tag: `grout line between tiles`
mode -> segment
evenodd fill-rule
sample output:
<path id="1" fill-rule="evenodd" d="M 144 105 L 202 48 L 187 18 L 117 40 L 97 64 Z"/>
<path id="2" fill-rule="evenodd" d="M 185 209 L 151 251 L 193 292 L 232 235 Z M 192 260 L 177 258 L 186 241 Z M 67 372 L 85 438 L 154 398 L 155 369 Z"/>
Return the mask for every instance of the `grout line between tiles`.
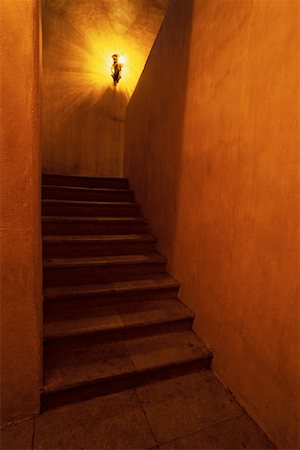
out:
<path id="1" fill-rule="evenodd" d="M 150 424 L 147 417 L 146 413 L 143 407 L 143 405 L 140 399 L 139 398 L 135 387 L 134 389 L 133 389 L 138 403 L 140 406 L 144 416 L 149 429 L 154 441 L 156 445 L 156 446 L 157 449 L 159 445 L 155 437 Z M 152 447 L 151 447 L 152 449 L 156 447 Z"/>
<path id="2" fill-rule="evenodd" d="M 33 450 L 34 448 L 35 431 L 36 418 L 35 416 L 33 419 L 33 425 L 32 436 L 31 449 Z"/>
<path id="3" fill-rule="evenodd" d="M 203 427 L 198 428 L 194 431 L 190 433 L 185 434 L 176 438 L 167 441 L 163 441 L 159 443 L 158 442 L 158 446 L 165 444 L 167 444 L 174 441 L 191 436 L 201 431 L 207 430 L 217 425 L 225 423 L 230 421 L 231 420 L 244 416 L 246 414 L 243 412 L 241 413 L 222 420 L 216 421 L 212 423 L 201 426 Z"/>

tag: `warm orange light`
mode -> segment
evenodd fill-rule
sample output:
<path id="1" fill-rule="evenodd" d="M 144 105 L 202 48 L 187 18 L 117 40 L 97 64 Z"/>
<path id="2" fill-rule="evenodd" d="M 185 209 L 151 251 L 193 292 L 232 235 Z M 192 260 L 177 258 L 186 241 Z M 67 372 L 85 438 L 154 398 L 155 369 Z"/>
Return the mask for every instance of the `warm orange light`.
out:
<path id="1" fill-rule="evenodd" d="M 116 53 L 120 55 L 120 61 L 123 65 L 121 81 L 118 85 L 117 91 L 120 104 L 120 97 L 124 103 L 129 100 L 135 88 L 146 61 L 149 39 L 142 42 L 136 38 L 136 34 L 127 32 L 130 21 L 134 15 L 134 8 L 128 16 L 124 15 L 124 11 L 120 8 L 120 18 L 113 2 L 108 2 L 109 13 L 106 21 L 101 26 L 97 26 L 87 13 L 83 2 L 70 2 L 68 7 L 69 27 L 67 35 L 56 33 L 55 37 L 58 48 L 55 57 L 55 68 L 50 72 L 44 71 L 44 80 L 50 90 L 56 93 L 48 106 L 52 109 L 59 109 L 62 101 L 66 104 L 64 114 L 71 114 L 78 106 L 83 104 L 88 100 L 89 104 L 99 105 L 99 98 L 103 102 L 103 96 L 105 100 L 113 87 L 111 73 L 112 55 Z M 53 18 L 54 24 L 57 19 L 57 14 Z M 57 9 L 62 2 L 57 1 Z M 61 83 L 56 83 L 58 77 Z M 61 23 L 61 30 L 65 30 Z"/>
<path id="2" fill-rule="evenodd" d="M 145 63 L 145 55 L 142 53 L 138 43 L 130 39 L 130 37 L 118 37 L 98 35 L 94 30 L 89 30 L 89 35 L 87 52 L 84 64 L 89 81 L 94 87 L 96 91 L 100 88 L 106 88 L 111 85 L 111 77 L 112 55 L 116 53 L 119 54 L 119 61 L 122 65 L 122 81 L 117 88 L 123 91 L 127 98 L 129 99 L 134 90 Z"/>

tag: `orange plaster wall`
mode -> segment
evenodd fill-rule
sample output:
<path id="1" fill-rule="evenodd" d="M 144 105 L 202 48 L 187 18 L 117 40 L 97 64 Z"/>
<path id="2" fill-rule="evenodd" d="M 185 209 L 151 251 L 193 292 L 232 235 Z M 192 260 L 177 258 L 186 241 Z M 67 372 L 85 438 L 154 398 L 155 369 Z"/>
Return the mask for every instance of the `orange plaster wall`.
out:
<path id="1" fill-rule="evenodd" d="M 214 370 L 280 448 L 300 448 L 300 307 L 299 220 L 300 214 L 299 177 L 299 75 L 296 56 L 299 52 L 299 2 L 294 0 L 277 1 L 271 0 L 173 0 L 139 83 L 128 107 L 126 131 L 126 172 L 159 243 L 159 250 L 169 258 L 169 270 L 181 284 L 180 298 L 196 312 L 195 330 L 214 352 Z"/>
<path id="2" fill-rule="evenodd" d="M 39 85 L 38 81 L 39 61 L 39 0 L 1 0 L 0 12 L 1 20 L 0 32 L 1 48 L 1 228 L 1 388 L 1 406 L 3 422 L 32 415 L 38 412 L 39 408 L 41 380 L 41 305 L 42 301 L 41 280 L 40 205 L 39 110 Z"/>

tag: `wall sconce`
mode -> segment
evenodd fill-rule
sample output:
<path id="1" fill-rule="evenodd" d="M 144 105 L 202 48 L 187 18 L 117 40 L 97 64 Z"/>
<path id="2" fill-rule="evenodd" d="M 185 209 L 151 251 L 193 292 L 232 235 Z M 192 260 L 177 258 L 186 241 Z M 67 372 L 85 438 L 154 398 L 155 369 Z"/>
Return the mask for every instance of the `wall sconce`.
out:
<path id="1" fill-rule="evenodd" d="M 112 54 L 113 64 L 111 67 L 111 75 L 114 81 L 114 82 L 115 87 L 121 78 L 121 74 L 122 68 L 123 67 L 124 57 L 121 56 L 117 54 L 114 54 L 113 56 Z"/>

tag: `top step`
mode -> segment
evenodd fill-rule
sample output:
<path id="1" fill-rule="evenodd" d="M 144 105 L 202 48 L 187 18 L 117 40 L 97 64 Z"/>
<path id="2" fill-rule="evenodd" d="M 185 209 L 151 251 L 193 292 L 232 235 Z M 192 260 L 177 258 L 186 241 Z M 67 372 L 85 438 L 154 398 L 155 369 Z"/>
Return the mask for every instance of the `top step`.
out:
<path id="1" fill-rule="evenodd" d="M 74 176 L 51 174 L 42 174 L 42 185 L 62 186 L 83 187 L 105 188 L 116 189 L 128 189 L 129 187 L 128 178 L 102 178 L 92 177 Z"/>

